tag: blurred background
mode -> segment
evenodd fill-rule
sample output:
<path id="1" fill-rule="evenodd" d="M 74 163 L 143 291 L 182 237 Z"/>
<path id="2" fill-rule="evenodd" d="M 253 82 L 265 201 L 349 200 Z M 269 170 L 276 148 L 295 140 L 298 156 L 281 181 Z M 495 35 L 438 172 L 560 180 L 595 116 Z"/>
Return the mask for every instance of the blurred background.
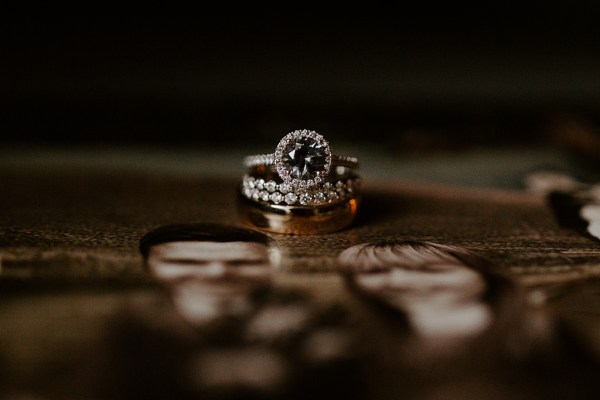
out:
<path id="1" fill-rule="evenodd" d="M 334 267 L 338 252 L 351 245 L 391 236 L 453 244 L 475 249 L 507 267 L 528 286 L 548 284 L 548 297 L 556 296 L 558 312 L 573 319 L 572 325 L 599 361 L 597 280 L 567 296 L 549 286 L 599 275 L 597 243 L 579 232 L 560 228 L 538 200 L 503 190 L 524 189 L 524 177 L 538 169 L 565 172 L 584 182 L 600 182 L 600 1 L 573 0 L 568 2 L 523 1 L 516 3 L 496 1 L 467 6 L 454 1 L 443 6 L 430 2 L 414 2 L 368 15 L 363 9 L 317 14 L 321 7 L 299 2 L 290 13 L 258 10 L 251 15 L 203 13 L 199 15 L 2 17 L 0 25 L 0 191 L 0 347 L 0 394 L 15 398 L 72 398 L 85 361 L 97 353 L 124 302 L 157 294 L 141 264 L 137 248 L 140 236 L 160 225 L 189 221 L 240 223 L 235 210 L 235 186 L 243 172 L 243 156 L 272 152 L 282 136 L 295 129 L 314 129 L 329 139 L 334 153 L 359 157 L 366 190 L 361 222 L 355 228 L 326 236 L 277 238 L 293 274 L 282 269 L 278 283 L 311 291 L 320 299 L 347 299 L 347 293 Z M 547 379 L 557 386 L 588 390 L 587 377 L 561 385 L 586 367 L 571 368 L 579 359 L 578 352 L 571 363 L 556 362 L 557 370 L 566 371 L 566 380 Z M 477 393 L 492 393 L 485 384 L 464 381 Z M 441 381 L 444 389 L 458 393 L 464 388 Z M 516 386 L 512 380 L 497 387 L 499 394 Z M 502 190 L 465 190 L 444 185 Z M 526 368 L 511 368 L 519 376 Z"/>
<path id="2" fill-rule="evenodd" d="M 355 154 L 363 158 L 364 174 L 371 179 L 396 177 L 476 186 L 519 187 L 524 173 L 540 168 L 565 170 L 583 180 L 596 180 L 600 156 L 600 29 L 597 25 L 600 3 L 585 0 L 555 5 L 531 1 L 512 7 L 500 2 L 474 7 L 422 5 L 392 11 L 383 9 L 375 16 L 263 12 L 252 15 L 212 14 L 177 16 L 20 18 L 4 21 L 0 43 L 0 164 L 8 168 L 52 164 L 71 168 L 83 165 L 182 171 L 240 176 L 240 157 L 251 152 L 271 152 L 281 137 L 293 129 L 314 129 L 328 137 L 335 153 Z"/>

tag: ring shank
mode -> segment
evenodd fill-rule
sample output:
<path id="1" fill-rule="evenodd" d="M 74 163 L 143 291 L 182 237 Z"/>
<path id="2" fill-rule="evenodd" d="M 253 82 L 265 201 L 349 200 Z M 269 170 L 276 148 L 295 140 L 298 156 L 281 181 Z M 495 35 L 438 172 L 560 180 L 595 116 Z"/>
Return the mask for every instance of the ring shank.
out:
<path id="1" fill-rule="evenodd" d="M 244 167 L 251 168 L 263 165 L 266 166 L 275 164 L 275 154 L 261 154 L 257 155 L 248 156 L 244 158 Z M 342 156 L 332 155 L 332 166 L 341 166 L 354 169 L 358 169 L 359 167 L 358 158 L 354 157 L 346 156 Z"/>

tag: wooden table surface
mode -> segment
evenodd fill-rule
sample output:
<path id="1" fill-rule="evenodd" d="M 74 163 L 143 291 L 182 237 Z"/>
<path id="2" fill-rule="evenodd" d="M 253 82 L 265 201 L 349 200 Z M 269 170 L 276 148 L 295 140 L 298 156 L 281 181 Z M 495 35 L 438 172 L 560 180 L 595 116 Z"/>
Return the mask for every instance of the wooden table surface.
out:
<path id="1" fill-rule="evenodd" d="M 155 293 L 157 288 L 144 272 L 137 248 L 139 238 L 146 232 L 161 225 L 180 222 L 215 222 L 239 225 L 236 209 L 236 177 L 188 173 L 130 170 L 58 167 L 56 163 L 47 168 L 6 166 L 0 171 L 0 331 L 0 392 L 12 397 L 69 398 L 68 384 L 79 368 L 81 356 L 100 339 L 108 322 L 126 301 Z M 581 327 L 600 327 L 600 304 L 596 287 L 600 273 L 600 243 L 592 238 L 558 225 L 544 197 L 520 190 L 491 188 L 470 188 L 447 184 L 419 183 L 393 178 L 389 172 L 385 178 L 365 180 L 363 207 L 356 222 L 351 228 L 335 233 L 312 236 L 271 235 L 281 249 L 282 261 L 274 277 L 278 285 L 306 291 L 322 302 L 350 302 L 348 292 L 337 270 L 336 255 L 351 245 L 386 238 L 425 240 L 465 247 L 491 259 L 531 293 L 548 313 L 568 321 L 590 357 L 600 364 L 600 347 L 596 330 Z M 579 385 L 570 378 L 568 384 Z"/>

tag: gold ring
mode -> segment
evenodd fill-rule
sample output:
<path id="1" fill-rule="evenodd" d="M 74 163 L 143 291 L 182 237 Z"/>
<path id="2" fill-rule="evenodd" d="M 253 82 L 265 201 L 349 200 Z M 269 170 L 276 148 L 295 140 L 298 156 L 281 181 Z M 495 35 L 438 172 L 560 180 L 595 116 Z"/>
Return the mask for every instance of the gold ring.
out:
<path id="1" fill-rule="evenodd" d="M 340 230 L 348 226 L 354 221 L 360 201 L 360 196 L 330 204 L 309 207 L 303 206 L 290 206 L 276 205 L 250 200 L 239 192 L 238 201 L 240 213 L 244 221 L 269 232 L 289 234 L 313 234 L 328 233 Z"/>

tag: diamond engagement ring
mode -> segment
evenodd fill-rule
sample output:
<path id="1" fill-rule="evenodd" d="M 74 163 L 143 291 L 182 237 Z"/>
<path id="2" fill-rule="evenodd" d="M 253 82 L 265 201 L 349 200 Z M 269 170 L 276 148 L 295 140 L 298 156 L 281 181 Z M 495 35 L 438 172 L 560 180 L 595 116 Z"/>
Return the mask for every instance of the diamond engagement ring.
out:
<path id="1" fill-rule="evenodd" d="M 291 132 L 282 138 L 273 154 L 265 154 L 249 156 L 244 159 L 244 165 L 249 168 L 274 165 L 279 176 L 284 183 L 299 188 L 308 188 L 321 184 L 328 176 L 333 167 L 344 167 L 358 170 L 358 159 L 354 157 L 349 157 L 332 155 L 328 141 L 321 135 L 314 131 L 304 129 Z"/>

